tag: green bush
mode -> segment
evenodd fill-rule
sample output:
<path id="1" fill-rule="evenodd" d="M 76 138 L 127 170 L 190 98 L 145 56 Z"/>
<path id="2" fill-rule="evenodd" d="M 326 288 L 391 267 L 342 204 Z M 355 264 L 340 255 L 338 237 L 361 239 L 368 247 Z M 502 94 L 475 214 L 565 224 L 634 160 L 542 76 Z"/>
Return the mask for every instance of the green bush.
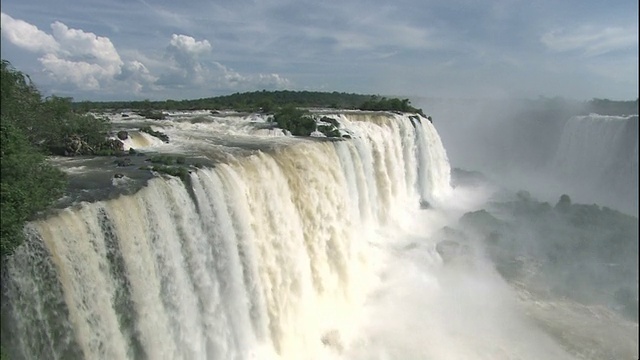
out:
<path id="1" fill-rule="evenodd" d="M 309 136 L 312 132 L 316 130 L 316 123 L 310 115 L 308 111 L 299 109 L 292 106 L 289 106 L 282 108 L 275 113 L 273 119 L 281 129 L 288 130 L 292 135 L 299 136 Z"/>
<path id="2" fill-rule="evenodd" d="M 173 176 L 178 177 L 184 181 L 188 179 L 189 175 L 189 171 L 187 168 L 178 166 L 164 166 L 160 165 L 162 166 L 155 166 L 150 169 L 152 170 L 161 173 L 167 174 Z"/>
<path id="3" fill-rule="evenodd" d="M 417 113 L 423 116 L 425 116 L 422 109 L 416 108 L 410 105 L 409 99 L 387 98 L 383 97 L 381 98 L 377 98 L 366 101 L 359 106 L 359 110 L 382 111 L 395 111 Z"/>
<path id="4" fill-rule="evenodd" d="M 332 125 L 323 125 L 317 127 L 317 130 L 323 133 L 325 136 L 330 137 L 340 137 L 341 135 L 340 131 L 334 126 Z"/>
<path id="5" fill-rule="evenodd" d="M 171 165 L 177 162 L 175 158 L 169 155 L 156 155 L 146 160 L 148 161 L 155 164 Z"/>
<path id="6" fill-rule="evenodd" d="M 55 200 L 62 196 L 66 185 L 66 181 L 64 173 L 46 163 L 44 156 L 37 151 L 28 141 L 26 137 L 17 126 L 6 120 L 3 115 L 1 123 L 1 145 L 0 222 L 0 251 L 3 256 L 10 254 L 24 240 L 22 230 L 25 222 L 38 212 L 45 209 Z"/>

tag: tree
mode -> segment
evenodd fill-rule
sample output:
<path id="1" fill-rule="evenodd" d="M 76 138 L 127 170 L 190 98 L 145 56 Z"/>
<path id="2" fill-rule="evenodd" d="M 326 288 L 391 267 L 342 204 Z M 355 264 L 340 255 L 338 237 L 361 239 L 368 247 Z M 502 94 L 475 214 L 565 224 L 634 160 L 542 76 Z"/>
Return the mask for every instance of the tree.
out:
<path id="1" fill-rule="evenodd" d="M 292 135 L 301 136 L 309 136 L 312 132 L 316 130 L 316 123 L 306 110 L 298 109 L 292 106 L 287 106 L 277 111 L 274 115 L 274 120 L 280 128 L 290 131 Z"/>
<path id="2" fill-rule="evenodd" d="M 0 175 L 0 253 L 3 257 L 11 253 L 25 239 L 22 230 L 25 222 L 44 209 L 63 194 L 66 182 L 64 173 L 48 164 L 43 155 L 34 144 L 43 132 L 37 121 L 42 118 L 40 112 L 43 108 L 40 95 L 27 76 L 16 70 L 7 62 L 3 60 L 1 70 L 1 92 L 2 106 L 0 116 Z"/>
<path id="3" fill-rule="evenodd" d="M 566 194 L 562 194 L 559 199 L 559 200 L 555 206 L 556 209 L 560 211 L 564 212 L 568 211 L 571 207 L 571 201 L 570 197 Z"/>
<path id="4" fill-rule="evenodd" d="M 1 123 L 1 151 L 0 155 L 1 171 L 0 194 L 0 251 L 3 256 L 11 253 L 23 240 L 22 228 L 25 222 L 39 211 L 43 210 L 62 195 L 66 184 L 65 175 L 59 170 L 46 163 L 44 156 L 37 151 L 28 141 L 21 130 L 3 117 Z"/>

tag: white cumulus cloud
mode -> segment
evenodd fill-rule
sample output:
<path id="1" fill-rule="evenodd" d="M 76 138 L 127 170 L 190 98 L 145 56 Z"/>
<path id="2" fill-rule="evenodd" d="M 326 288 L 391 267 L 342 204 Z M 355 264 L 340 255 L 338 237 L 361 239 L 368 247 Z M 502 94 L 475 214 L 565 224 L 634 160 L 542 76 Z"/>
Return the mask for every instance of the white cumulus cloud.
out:
<path id="1" fill-rule="evenodd" d="M 61 22 L 56 21 L 51 26 L 54 37 L 64 52 L 72 57 L 78 57 L 87 59 L 97 64 L 115 74 L 123 63 L 112 42 L 108 38 L 95 35 L 95 34 L 78 29 L 71 29 Z"/>
<path id="2" fill-rule="evenodd" d="M 192 54 L 199 54 L 204 53 L 210 51 L 212 47 L 207 40 L 197 41 L 192 37 L 185 35 L 173 34 L 170 43 L 170 47 L 174 48 L 179 51 Z"/>
<path id="3" fill-rule="evenodd" d="M 131 88 L 135 91 L 141 89 L 144 85 L 156 81 L 145 66 L 137 61 L 124 62 L 110 39 L 84 30 L 70 28 L 62 22 L 56 21 L 51 24 L 51 34 L 41 30 L 35 26 L 22 20 L 15 19 L 2 12 L 2 36 L 10 42 L 19 47 L 38 54 L 40 63 L 51 78 L 60 83 L 71 84 L 81 90 L 99 90 L 115 85 L 116 80 L 123 81 L 123 85 Z"/>
<path id="4" fill-rule="evenodd" d="M 86 90 L 96 90 L 100 89 L 101 80 L 112 75 L 100 65 L 81 61 L 72 61 L 60 58 L 54 54 L 44 54 L 39 60 L 55 79 L 61 82 L 66 82 L 75 84 L 79 89 Z"/>
<path id="5" fill-rule="evenodd" d="M 287 78 L 275 73 L 267 74 L 257 74 L 243 75 L 224 65 L 216 62 L 215 64 L 220 74 L 216 80 L 217 83 L 222 86 L 233 89 L 248 89 L 253 90 L 257 88 L 282 89 L 290 87 L 293 83 Z"/>
<path id="6" fill-rule="evenodd" d="M 203 84 L 209 77 L 209 70 L 203 63 L 203 58 L 210 53 L 212 47 L 207 40 L 197 40 L 190 36 L 178 34 L 173 34 L 166 49 L 166 57 L 170 62 L 170 69 L 161 76 L 160 84 L 167 85 Z"/>
<path id="7" fill-rule="evenodd" d="M 33 52 L 54 52 L 59 50 L 59 45 L 52 35 L 46 33 L 40 30 L 35 26 L 19 19 L 15 19 L 5 13 L 1 13 L 1 34 L 10 42 L 17 46 Z"/>
<path id="8" fill-rule="evenodd" d="M 122 58 L 111 39 L 84 30 L 72 28 L 59 21 L 54 21 L 50 26 L 50 32 L 43 31 L 36 26 L 2 13 L 2 37 L 16 46 L 36 54 L 45 74 L 56 83 L 55 87 L 98 93 L 103 92 L 113 94 L 149 94 L 156 91 L 188 90 L 193 92 L 225 89 L 246 90 L 284 88 L 291 87 L 291 81 L 282 75 L 275 73 L 241 73 L 214 60 L 212 52 L 212 44 L 206 39 L 200 39 L 184 34 L 172 34 L 166 43 L 163 55 L 156 57 L 125 49 L 124 54 L 128 54 L 126 59 Z"/>

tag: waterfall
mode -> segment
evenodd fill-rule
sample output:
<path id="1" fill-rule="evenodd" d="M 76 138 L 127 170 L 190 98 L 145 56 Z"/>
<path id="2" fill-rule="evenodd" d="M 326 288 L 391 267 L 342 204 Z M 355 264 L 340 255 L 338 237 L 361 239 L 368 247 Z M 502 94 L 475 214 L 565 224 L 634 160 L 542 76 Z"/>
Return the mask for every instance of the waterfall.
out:
<path id="1" fill-rule="evenodd" d="M 587 116 L 576 116 L 569 119 L 566 123 L 561 136 L 557 152 L 551 166 L 553 173 L 557 174 L 560 179 L 568 184 L 578 193 L 607 193 L 608 199 L 594 199 L 583 196 L 590 201 L 600 201 L 604 204 L 615 203 L 623 203 L 623 207 L 636 208 L 632 212 L 637 214 L 638 174 L 638 116 L 608 116 L 592 114 Z"/>
<path id="2" fill-rule="evenodd" d="M 445 151 L 433 125 L 425 118 L 409 115 L 350 113 L 333 115 L 353 136 L 347 140 L 304 140 L 247 155 L 229 155 L 226 161 L 192 172 L 185 182 L 173 177 L 156 177 L 134 195 L 68 207 L 45 219 L 29 223 L 25 229 L 28 239 L 3 266 L 2 338 L 12 359 L 48 358 L 53 359 L 323 359 L 340 344 L 339 331 L 347 331 L 355 310 L 363 301 L 374 264 L 370 252 L 370 241 L 376 236 L 375 229 L 402 219 L 404 209 L 417 207 L 421 200 L 437 204 L 450 189 L 450 170 Z"/>

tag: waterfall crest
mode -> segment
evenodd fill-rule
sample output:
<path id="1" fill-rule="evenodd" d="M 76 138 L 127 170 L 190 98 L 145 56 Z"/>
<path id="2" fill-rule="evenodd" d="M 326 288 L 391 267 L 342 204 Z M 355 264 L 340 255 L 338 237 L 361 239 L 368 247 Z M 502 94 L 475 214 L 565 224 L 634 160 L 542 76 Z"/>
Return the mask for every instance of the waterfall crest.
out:
<path id="1" fill-rule="evenodd" d="M 436 205 L 450 189 L 450 167 L 435 127 L 426 119 L 417 115 L 363 114 L 332 114 L 353 136 L 348 140 L 306 140 L 249 155 L 230 155 L 225 162 L 193 172 L 185 182 L 173 177 L 155 178 L 135 194 L 71 207 L 27 225 L 28 241 L 11 257 L 3 273 L 3 343 L 13 344 L 9 352 L 13 358 L 162 359 L 276 359 L 326 358 L 323 354 L 341 346 L 337 333 L 348 325 L 354 310 L 363 301 L 374 262 L 368 249 L 378 227 L 398 221 L 406 208 L 415 208 L 422 200 Z"/>

